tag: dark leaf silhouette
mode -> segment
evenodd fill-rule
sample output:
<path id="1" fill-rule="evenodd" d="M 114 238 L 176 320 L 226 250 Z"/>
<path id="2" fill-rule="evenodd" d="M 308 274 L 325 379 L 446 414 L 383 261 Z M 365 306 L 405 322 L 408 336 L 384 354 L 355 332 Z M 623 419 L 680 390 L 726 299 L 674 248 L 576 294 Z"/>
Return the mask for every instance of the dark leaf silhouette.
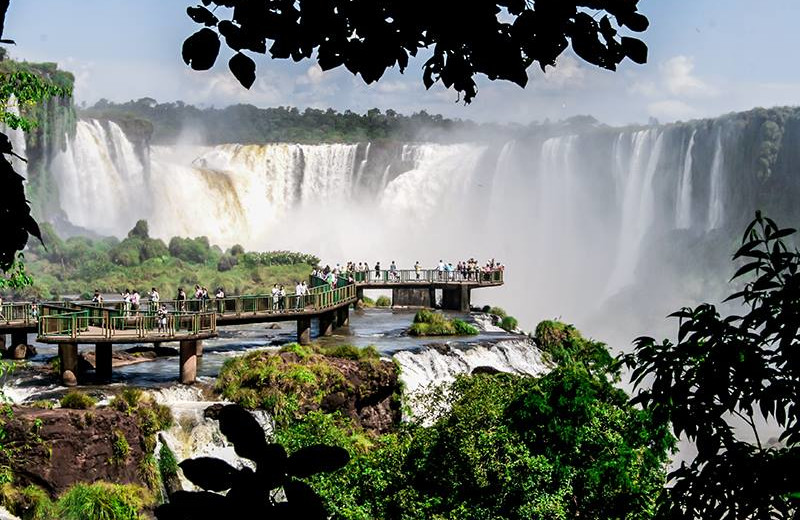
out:
<path id="1" fill-rule="evenodd" d="M 155 512 L 159 520 L 188 520 L 230 518 L 276 518 L 314 520 L 327 518 L 325 507 L 317 494 L 297 477 L 307 477 L 322 471 L 332 471 L 346 465 L 350 455 L 341 448 L 323 445 L 317 445 L 301 450 L 289 458 L 281 445 L 267 443 L 264 432 L 252 415 L 239 405 L 226 405 L 220 409 L 217 415 L 222 433 L 233 443 L 236 453 L 255 462 L 256 470 L 245 468 L 238 470 L 223 461 L 211 458 L 201 458 L 186 460 L 180 463 L 186 477 L 202 488 L 213 491 L 228 490 L 226 495 L 208 492 L 178 492 L 169 497 L 169 502 L 157 508 Z M 272 490 L 283 488 L 287 502 L 277 502 Z"/>
<path id="2" fill-rule="evenodd" d="M 228 47 L 235 51 L 246 49 L 259 53 L 269 52 L 273 58 L 299 60 L 315 57 L 323 71 L 342 66 L 368 83 L 379 80 L 388 68 L 397 66 L 402 73 L 410 58 L 425 48 L 433 53 L 423 68 L 423 82 L 428 89 L 437 81 L 457 91 L 468 104 L 478 92 L 475 76 L 482 74 L 492 80 L 507 80 L 524 87 L 528 81 L 527 69 L 536 62 L 542 69 L 555 65 L 557 59 L 571 43 L 576 54 L 589 63 L 612 70 L 626 57 L 642 64 L 647 56 L 647 48 L 641 41 L 619 35 L 620 31 L 643 32 L 649 27 L 648 19 L 638 11 L 638 0 L 568 0 L 528 2 L 521 0 L 467 3 L 462 6 L 447 2 L 376 0 L 369 2 L 302 0 L 291 2 L 276 0 L 257 2 L 250 0 L 203 0 L 202 4 L 230 8 L 212 13 L 203 7 L 190 8 L 188 14 L 195 22 L 218 29 Z M 220 49 L 211 45 L 210 37 L 207 45 L 193 47 L 193 58 L 203 65 L 212 65 Z M 243 85 L 252 85 L 250 64 L 236 58 L 242 65 L 231 63 L 231 71 Z M 594 13 L 604 14 L 597 23 Z M 504 8 L 509 16 L 497 16 Z M 203 51 L 211 56 L 201 59 Z"/>
<path id="3" fill-rule="evenodd" d="M 212 30 L 208 28 L 203 28 L 185 40 L 182 50 L 182 55 L 184 62 L 195 70 L 209 70 L 215 63 L 221 46 L 218 35 Z"/>
<path id="4" fill-rule="evenodd" d="M 304 478 L 317 473 L 334 471 L 343 467 L 349 462 L 350 457 L 348 452 L 342 448 L 318 444 L 303 448 L 292 455 L 289 459 L 290 474 L 297 477 Z"/>
<path id="5" fill-rule="evenodd" d="M 252 86 L 256 79 L 255 64 L 253 60 L 247 56 L 241 53 L 237 53 L 229 60 L 229 67 L 231 71 L 240 83 L 243 86 L 248 89 Z"/>
<path id="6" fill-rule="evenodd" d="M 183 460 L 179 465 L 187 479 L 198 486 L 211 491 L 222 491 L 231 488 L 234 484 L 239 472 L 225 461 L 209 457 L 202 457 L 200 458 Z"/>

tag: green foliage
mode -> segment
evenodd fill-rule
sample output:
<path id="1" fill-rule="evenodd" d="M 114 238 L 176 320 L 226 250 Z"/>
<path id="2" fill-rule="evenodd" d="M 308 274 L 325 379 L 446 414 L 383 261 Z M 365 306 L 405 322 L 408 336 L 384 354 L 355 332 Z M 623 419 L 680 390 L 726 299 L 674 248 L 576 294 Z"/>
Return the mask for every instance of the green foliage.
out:
<path id="1" fill-rule="evenodd" d="M 55 505 L 46 491 L 38 486 L 30 485 L 18 490 L 9 484 L 5 484 L 3 490 L 3 505 L 16 515 L 28 520 L 49 520 L 57 518 L 57 510 Z"/>
<path id="2" fill-rule="evenodd" d="M 416 313 L 412 324 L 409 330 L 409 334 L 415 336 L 463 335 L 476 335 L 479 333 L 478 329 L 459 319 L 449 320 L 442 314 L 426 309 L 422 309 Z"/>
<path id="3" fill-rule="evenodd" d="M 161 480 L 158 465 L 154 456 L 152 453 L 145 453 L 143 457 L 139 462 L 138 467 L 138 474 L 142 482 L 144 482 L 149 490 L 154 493 L 161 493 Z"/>
<path id="4" fill-rule="evenodd" d="M 133 485 L 121 485 L 100 482 L 92 484 L 77 484 L 64 493 L 55 504 L 59 520 L 138 520 L 146 518 L 140 511 L 153 504 L 153 497 L 146 489 Z"/>
<path id="5" fill-rule="evenodd" d="M 281 347 L 279 352 L 283 353 L 288 352 L 295 353 L 302 359 L 306 358 L 310 356 L 314 353 L 314 349 L 309 346 L 304 346 L 297 343 L 291 343 Z"/>
<path id="6" fill-rule="evenodd" d="M 62 408 L 81 410 L 89 409 L 94 407 L 96 403 L 96 400 L 90 396 L 80 391 L 70 391 L 59 401 Z"/>
<path id="7" fill-rule="evenodd" d="M 124 465 L 126 462 L 131 450 L 130 446 L 123 432 L 119 428 L 112 431 L 111 445 L 112 447 L 112 456 L 109 462 L 116 465 Z"/>
<path id="8" fill-rule="evenodd" d="M 488 309 L 488 313 L 498 316 L 501 320 L 507 316 L 507 315 L 506 311 L 502 308 L 498 307 L 491 307 Z"/>
<path id="9" fill-rule="evenodd" d="M 610 354 L 605 344 L 589 339 L 583 338 L 581 334 L 574 326 L 557 321 L 547 320 L 539 323 L 535 330 L 535 340 L 540 349 L 555 363 L 562 366 L 574 364 L 581 364 L 587 369 L 597 374 L 607 374 L 616 379 L 619 377 L 619 368 Z"/>
<path id="10" fill-rule="evenodd" d="M 158 465 L 159 472 L 163 481 L 165 481 L 169 478 L 177 474 L 178 470 L 178 464 L 173 452 L 166 444 L 162 444 L 160 450 L 159 450 Z"/>
<path id="11" fill-rule="evenodd" d="M 505 316 L 501 319 L 500 326 L 501 328 L 509 332 L 513 332 L 517 329 L 518 323 L 517 319 L 512 316 Z"/>
<path id="12" fill-rule="evenodd" d="M 391 306 L 391 300 L 388 296 L 382 295 L 375 300 L 375 306 L 380 307 L 387 307 Z"/>
<path id="13" fill-rule="evenodd" d="M 33 285 L 33 277 L 27 271 L 24 262 L 24 255 L 20 252 L 9 268 L 0 274 L 0 289 L 5 289 L 20 290 Z"/>
<path id="14" fill-rule="evenodd" d="M 316 352 L 325 356 L 359 361 L 370 360 L 380 360 L 380 355 L 376 348 L 372 345 L 362 348 L 351 345 L 342 344 L 344 345 L 327 345 L 315 346 Z"/>
<path id="15" fill-rule="evenodd" d="M 169 243 L 169 253 L 174 257 L 191 263 L 200 264 L 206 263 L 210 258 L 211 254 L 210 245 L 207 237 L 198 237 L 193 239 L 189 238 L 173 237 Z"/>
<path id="16" fill-rule="evenodd" d="M 796 402 L 800 381 L 800 366 L 797 362 L 800 322 L 797 310 L 800 303 L 800 251 L 787 247 L 783 240 L 796 233 L 794 229 L 783 229 L 758 211 L 744 233 L 741 246 L 733 258 L 742 262 L 731 281 L 748 281 L 727 299 L 735 304 L 736 315 L 721 316 L 715 306 L 705 303 L 695 308 L 685 307 L 671 315 L 679 320 L 677 343 L 645 337 L 635 340 L 635 352 L 623 358 L 632 371 L 632 380 L 639 390 L 633 401 L 672 426 L 676 436 L 685 436 L 697 450 L 697 457 L 669 474 L 673 484 L 660 499 L 660 512 L 663 518 L 796 518 L 800 510 L 797 492 L 800 479 L 800 416 Z M 759 424 L 769 422 L 780 438 L 771 446 L 762 442 Z"/>
<path id="17" fill-rule="evenodd" d="M 364 295 L 361 301 L 364 307 L 374 307 L 376 306 L 376 302 L 372 298 L 365 296 Z"/>
<path id="18" fill-rule="evenodd" d="M 217 270 L 220 272 L 224 272 L 229 271 L 237 265 L 238 261 L 236 256 L 230 255 L 223 255 L 220 259 L 217 265 Z"/>

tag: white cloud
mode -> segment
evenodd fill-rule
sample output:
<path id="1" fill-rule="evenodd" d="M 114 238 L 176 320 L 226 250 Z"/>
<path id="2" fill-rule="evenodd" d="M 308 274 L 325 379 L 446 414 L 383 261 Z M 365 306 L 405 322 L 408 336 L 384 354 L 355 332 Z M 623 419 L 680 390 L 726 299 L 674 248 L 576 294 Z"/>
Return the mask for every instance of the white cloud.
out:
<path id="1" fill-rule="evenodd" d="M 695 66 L 693 57 L 678 55 L 664 62 L 660 67 L 665 85 L 669 93 L 674 96 L 685 97 L 702 97 L 713 96 L 718 92 L 713 87 L 693 75 Z"/>
<path id="2" fill-rule="evenodd" d="M 699 111 L 685 102 L 680 100 L 670 99 L 651 103 L 647 105 L 648 115 L 665 121 L 684 120 L 700 116 Z"/>
<path id="3" fill-rule="evenodd" d="M 584 86 L 586 77 L 586 70 L 581 65 L 576 58 L 566 55 L 559 58 L 555 67 L 549 67 L 544 75 L 545 84 L 556 88 L 573 87 L 580 87 Z"/>

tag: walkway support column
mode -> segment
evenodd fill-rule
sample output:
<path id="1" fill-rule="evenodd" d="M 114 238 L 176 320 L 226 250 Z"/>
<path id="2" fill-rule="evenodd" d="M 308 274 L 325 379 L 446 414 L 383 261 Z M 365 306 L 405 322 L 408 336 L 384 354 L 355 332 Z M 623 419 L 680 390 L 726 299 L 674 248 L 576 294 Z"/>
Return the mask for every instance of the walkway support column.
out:
<path id="1" fill-rule="evenodd" d="M 348 306 L 344 306 L 337 309 L 337 327 L 349 327 L 349 304 Z"/>
<path id="2" fill-rule="evenodd" d="M 358 308 L 362 307 L 364 302 L 364 289 L 362 288 L 357 287 L 356 290 L 356 298 L 355 307 Z"/>
<path id="3" fill-rule="evenodd" d="M 431 291 L 427 288 L 392 288 L 392 307 L 433 307 L 433 304 L 430 297 Z"/>
<path id="4" fill-rule="evenodd" d="M 335 319 L 336 319 L 335 310 L 324 312 L 319 315 L 319 336 L 328 336 L 332 335 Z"/>
<path id="5" fill-rule="evenodd" d="M 197 339 L 199 340 L 195 340 L 196 344 L 196 356 L 198 357 L 202 357 L 203 355 L 203 349 L 204 345 L 202 339 Z"/>
<path id="6" fill-rule="evenodd" d="M 436 290 L 434 286 L 432 286 L 428 289 L 429 291 L 429 296 L 428 296 L 430 303 L 430 308 L 436 308 L 437 303 L 436 296 Z"/>
<path id="7" fill-rule="evenodd" d="M 196 340 L 180 340 L 180 382 L 183 384 L 193 384 L 196 380 L 197 349 Z"/>
<path id="8" fill-rule="evenodd" d="M 95 373 L 97 382 L 107 382 L 111 380 L 112 370 L 112 344 L 107 342 L 95 344 Z"/>
<path id="9" fill-rule="evenodd" d="M 77 343 L 61 343 L 58 348 L 59 352 L 60 370 L 62 382 L 65 386 L 77 386 L 78 348 Z"/>
<path id="10" fill-rule="evenodd" d="M 23 331 L 15 331 L 11 333 L 11 344 L 8 346 L 11 348 L 17 347 L 19 345 L 27 345 L 28 341 L 28 333 Z"/>
<path id="11" fill-rule="evenodd" d="M 458 287 L 444 288 L 443 290 L 442 309 L 466 312 L 470 312 L 470 307 L 471 291 L 470 287 L 465 284 Z"/>
<path id="12" fill-rule="evenodd" d="M 302 317 L 297 320 L 297 342 L 301 345 L 309 345 L 311 342 L 311 317 Z"/>
<path id="13" fill-rule="evenodd" d="M 471 308 L 471 291 L 470 287 L 466 285 L 461 285 L 460 310 L 463 312 L 470 312 Z"/>

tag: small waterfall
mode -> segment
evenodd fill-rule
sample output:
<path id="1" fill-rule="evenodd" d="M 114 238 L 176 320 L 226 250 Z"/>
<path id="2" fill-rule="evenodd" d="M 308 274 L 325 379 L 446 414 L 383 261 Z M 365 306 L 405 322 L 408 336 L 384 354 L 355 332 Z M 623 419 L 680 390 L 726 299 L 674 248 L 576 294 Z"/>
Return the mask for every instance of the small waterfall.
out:
<path id="1" fill-rule="evenodd" d="M 685 156 L 680 181 L 678 185 L 678 194 L 676 208 L 676 214 L 675 227 L 678 229 L 689 229 L 691 222 L 692 175 L 693 152 L 695 141 L 696 130 L 694 130 L 691 135 Z"/>
<path id="2" fill-rule="evenodd" d="M 618 178 L 623 179 L 624 185 L 622 205 L 622 219 L 619 234 L 619 243 L 616 262 L 605 293 L 610 296 L 626 285 L 633 281 L 643 239 L 654 218 L 654 204 L 653 179 L 657 170 L 663 147 L 663 133 L 655 128 L 636 132 L 631 137 L 631 146 L 632 152 L 629 165 L 624 174 L 620 174 Z"/>
<path id="3" fill-rule="evenodd" d="M 543 360 L 541 352 L 534 344 L 531 339 L 519 339 L 505 340 L 489 346 L 477 345 L 464 348 L 448 348 L 444 350 L 431 348 L 424 348 L 418 352 L 402 351 L 397 353 L 392 357 L 400 365 L 400 378 L 404 385 L 406 397 L 414 416 L 427 416 L 430 412 L 430 402 L 426 402 L 426 396 L 438 387 L 453 381 L 457 375 L 468 374 L 478 367 L 490 367 L 499 371 L 521 375 L 540 376 L 552 368 Z"/>
<path id="4" fill-rule="evenodd" d="M 22 158 L 26 158 L 27 145 L 25 139 L 25 133 L 20 129 L 13 129 L 3 124 L 0 127 L 0 131 L 4 132 L 8 137 L 11 143 L 13 152 Z M 7 156 L 14 170 L 27 179 L 27 171 L 28 167 L 27 162 L 20 159 L 14 156 Z M 20 116 L 18 102 L 16 96 L 12 94 L 8 100 L 7 111 L 16 116 Z"/>
<path id="5" fill-rule="evenodd" d="M 708 217 L 706 230 L 709 231 L 720 227 L 723 221 L 724 211 L 722 196 L 723 168 L 723 156 L 721 128 L 717 133 L 715 149 L 710 174 L 710 186 L 708 210 Z"/>
<path id="6" fill-rule="evenodd" d="M 353 189 L 357 189 L 361 184 L 362 179 L 365 168 L 368 163 L 371 144 L 369 141 L 366 145 L 365 150 L 364 157 L 359 166 L 357 172 L 353 185 Z"/>
<path id="7" fill-rule="evenodd" d="M 353 184 L 353 176 L 355 164 L 357 145 L 334 144 L 330 145 L 300 145 L 305 165 L 302 187 L 302 203 L 325 202 L 344 197 L 349 199 Z"/>

